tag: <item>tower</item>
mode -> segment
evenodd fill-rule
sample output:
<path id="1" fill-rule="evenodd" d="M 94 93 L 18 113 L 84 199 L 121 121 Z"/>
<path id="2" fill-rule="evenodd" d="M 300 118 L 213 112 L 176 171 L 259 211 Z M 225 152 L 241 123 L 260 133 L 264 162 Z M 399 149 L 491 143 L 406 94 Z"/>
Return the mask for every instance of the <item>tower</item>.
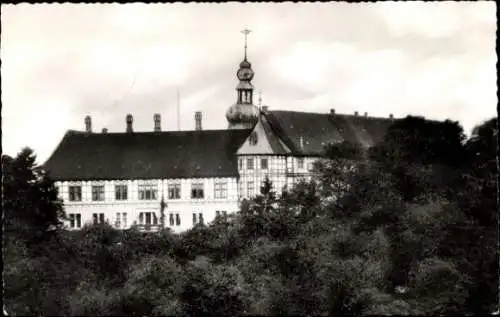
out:
<path id="1" fill-rule="evenodd" d="M 246 29 L 241 31 L 245 36 L 244 59 L 240 64 L 237 72 L 237 76 L 239 83 L 236 88 L 237 96 L 236 104 L 234 104 L 227 110 L 226 115 L 229 129 L 248 129 L 254 126 L 258 119 L 258 108 L 253 103 L 253 92 L 254 88 L 250 81 L 253 79 L 254 73 L 251 67 L 251 63 L 247 59 L 247 37 L 251 30 Z"/>

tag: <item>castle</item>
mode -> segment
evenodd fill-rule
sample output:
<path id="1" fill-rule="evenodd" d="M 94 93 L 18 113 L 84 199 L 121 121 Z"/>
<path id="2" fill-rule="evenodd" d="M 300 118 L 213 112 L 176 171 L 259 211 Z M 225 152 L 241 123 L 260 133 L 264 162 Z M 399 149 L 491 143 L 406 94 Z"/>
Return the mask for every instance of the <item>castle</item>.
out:
<path id="1" fill-rule="evenodd" d="M 218 215 L 223 216 L 237 211 L 241 200 L 255 196 L 267 176 L 278 193 L 285 187 L 290 189 L 298 180 L 311 178 L 313 162 L 322 156 L 324 144 L 355 140 L 367 148 L 381 140 L 394 117 L 376 118 L 356 113 L 352 115 L 338 114 L 332 109 L 327 113 L 316 113 L 285 111 L 272 111 L 265 107 L 257 107 L 254 103 L 254 87 L 251 82 L 254 76 L 251 64 L 247 59 L 245 39 L 245 54 L 237 72 L 236 102 L 225 112 L 229 128 L 222 130 L 202 130 L 202 112 L 195 112 L 195 131 L 161 131 L 161 114 L 153 114 L 153 131 L 139 132 L 133 130 L 133 116 L 127 114 L 125 132 L 109 132 L 105 129 L 100 133 L 92 132 L 92 119 L 88 116 L 84 119 L 85 131 L 67 131 L 63 138 L 44 166 L 54 180 L 69 220 L 65 222 L 68 229 L 79 229 L 86 223 L 98 223 L 107 222 L 121 230 L 136 225 L 142 230 L 153 231 L 162 226 L 170 228 L 175 232 L 185 231 L 197 223 L 212 222 Z"/>

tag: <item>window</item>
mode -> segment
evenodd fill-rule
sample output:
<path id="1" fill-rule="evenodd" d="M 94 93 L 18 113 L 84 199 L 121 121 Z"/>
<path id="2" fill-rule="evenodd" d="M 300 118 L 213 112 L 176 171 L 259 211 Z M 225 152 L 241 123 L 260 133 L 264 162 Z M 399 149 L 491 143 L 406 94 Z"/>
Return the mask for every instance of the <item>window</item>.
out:
<path id="1" fill-rule="evenodd" d="M 204 223 L 203 214 L 201 213 L 193 213 L 193 225 L 199 224 L 203 224 Z"/>
<path id="2" fill-rule="evenodd" d="M 256 133 L 255 131 L 251 133 L 249 137 L 249 144 L 252 146 L 256 145 L 258 141 L 258 138 Z"/>
<path id="3" fill-rule="evenodd" d="M 237 186 L 238 194 L 238 198 L 244 197 L 243 196 L 243 184 L 240 180 L 240 182 L 238 182 Z"/>
<path id="4" fill-rule="evenodd" d="M 171 199 L 180 199 L 181 188 L 181 184 L 177 183 L 175 184 L 169 184 L 168 187 L 168 198 Z"/>
<path id="5" fill-rule="evenodd" d="M 69 186 L 69 201 L 81 201 L 82 199 L 82 193 L 81 186 Z"/>
<path id="6" fill-rule="evenodd" d="M 238 160 L 238 169 L 240 170 L 244 167 L 242 165 L 243 161 L 240 157 Z"/>
<path id="7" fill-rule="evenodd" d="M 70 213 L 69 216 L 70 224 L 70 228 L 81 228 L 81 214 L 77 213 L 78 214 L 72 213 Z"/>
<path id="8" fill-rule="evenodd" d="M 304 167 L 304 159 L 302 158 L 298 158 L 297 163 L 297 165 L 299 169 L 303 169 Z"/>
<path id="9" fill-rule="evenodd" d="M 204 188 L 203 183 L 194 183 L 190 186 L 192 186 L 191 191 L 191 198 L 198 199 L 203 199 L 204 197 Z"/>
<path id="10" fill-rule="evenodd" d="M 115 185 L 115 200 L 127 200 L 128 198 L 128 186 L 126 185 Z"/>
<path id="11" fill-rule="evenodd" d="M 96 224 L 101 224 L 105 222 L 104 213 L 93 213 L 93 223 Z"/>
<path id="12" fill-rule="evenodd" d="M 261 161 L 261 169 L 267 170 L 268 168 L 268 159 L 266 158 L 262 158 Z"/>
<path id="13" fill-rule="evenodd" d="M 248 158 L 247 161 L 247 169 L 249 170 L 253 170 L 254 168 L 254 159 L 252 158 Z"/>
<path id="14" fill-rule="evenodd" d="M 174 226 L 175 225 L 179 226 L 180 224 L 180 217 L 179 213 L 170 213 L 169 216 L 169 222 L 170 226 Z"/>
<path id="15" fill-rule="evenodd" d="M 313 163 L 308 163 L 308 169 L 309 171 L 313 171 L 314 167 Z"/>
<path id="16" fill-rule="evenodd" d="M 249 181 L 248 183 L 247 181 L 247 196 L 250 197 L 254 195 L 254 183 L 253 181 Z"/>
<path id="17" fill-rule="evenodd" d="M 157 198 L 157 184 L 139 184 L 138 186 L 139 196 L 139 200 L 156 200 Z"/>
<path id="18" fill-rule="evenodd" d="M 158 219 L 155 213 L 153 212 L 143 212 L 139 213 L 139 224 L 144 225 L 145 225 L 145 228 L 148 232 L 151 228 L 151 225 L 157 225 L 158 223 Z"/>
<path id="19" fill-rule="evenodd" d="M 116 214 L 115 227 L 120 228 L 126 228 L 127 226 L 127 213 L 121 213 L 117 212 Z"/>
<path id="20" fill-rule="evenodd" d="M 177 212 L 176 217 L 176 225 L 179 226 L 181 225 L 181 221 L 180 216 Z"/>
<path id="21" fill-rule="evenodd" d="M 93 185 L 92 188 L 92 201 L 104 201 L 104 185 Z"/>
<path id="22" fill-rule="evenodd" d="M 215 182 L 215 187 L 214 185 L 215 191 L 215 198 L 218 199 L 222 199 L 227 198 L 227 182 L 225 181 L 218 181 L 220 182 Z"/>
<path id="23" fill-rule="evenodd" d="M 121 226 L 121 221 L 120 216 L 122 215 L 118 212 L 116 213 L 115 222 L 115 226 L 116 228 L 120 228 Z"/>
<path id="24" fill-rule="evenodd" d="M 174 226 L 174 214 L 170 213 L 169 218 L 169 222 L 170 226 Z"/>
<path id="25" fill-rule="evenodd" d="M 226 218 L 227 216 L 227 211 L 221 211 L 217 210 L 216 212 L 216 216 L 217 218 L 220 217 Z"/>

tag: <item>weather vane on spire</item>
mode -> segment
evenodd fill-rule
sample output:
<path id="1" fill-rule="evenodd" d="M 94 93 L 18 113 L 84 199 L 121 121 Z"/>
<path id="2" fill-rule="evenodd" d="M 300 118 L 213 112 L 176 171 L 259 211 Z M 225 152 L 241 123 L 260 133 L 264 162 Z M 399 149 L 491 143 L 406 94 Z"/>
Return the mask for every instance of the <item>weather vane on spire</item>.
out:
<path id="1" fill-rule="evenodd" d="M 240 32 L 245 35 L 245 44 L 244 49 L 245 49 L 244 54 L 244 58 L 246 61 L 247 55 L 247 38 L 248 34 L 252 31 L 246 28 Z"/>

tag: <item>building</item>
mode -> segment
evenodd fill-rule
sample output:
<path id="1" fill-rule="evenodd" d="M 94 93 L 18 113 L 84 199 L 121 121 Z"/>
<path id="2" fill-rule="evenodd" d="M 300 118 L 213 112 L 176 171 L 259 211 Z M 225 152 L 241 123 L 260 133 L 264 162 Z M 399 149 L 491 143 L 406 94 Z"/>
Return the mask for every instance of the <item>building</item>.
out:
<path id="1" fill-rule="evenodd" d="M 85 131 L 68 131 L 44 166 L 56 183 L 69 219 L 67 226 L 71 229 L 81 228 L 84 223 L 98 223 L 106 221 L 117 228 L 124 229 L 136 224 L 145 230 L 155 230 L 162 224 L 176 232 L 184 231 L 201 222 L 210 222 L 217 216 L 237 211 L 241 200 L 258 194 L 262 183 L 267 176 L 271 180 L 276 191 L 293 186 L 297 181 L 311 176 L 312 163 L 322 155 L 324 144 L 347 141 L 357 141 L 367 147 L 382 139 L 393 118 L 375 118 L 356 113 L 352 115 L 336 114 L 332 108 L 329 113 L 315 113 L 284 111 L 272 111 L 265 107 L 257 107 L 254 103 L 254 88 L 251 83 L 254 73 L 247 59 L 245 40 L 245 55 L 237 73 L 238 81 L 236 101 L 226 112 L 228 130 L 202 130 L 202 112 L 195 113 L 196 127 L 194 131 L 161 131 L 161 114 L 153 115 L 153 131 L 137 132 L 133 130 L 133 116 L 129 114 L 126 118 L 125 132 L 109 132 L 105 129 L 100 133 L 92 132 L 92 120 L 88 115 L 85 119 Z"/>

